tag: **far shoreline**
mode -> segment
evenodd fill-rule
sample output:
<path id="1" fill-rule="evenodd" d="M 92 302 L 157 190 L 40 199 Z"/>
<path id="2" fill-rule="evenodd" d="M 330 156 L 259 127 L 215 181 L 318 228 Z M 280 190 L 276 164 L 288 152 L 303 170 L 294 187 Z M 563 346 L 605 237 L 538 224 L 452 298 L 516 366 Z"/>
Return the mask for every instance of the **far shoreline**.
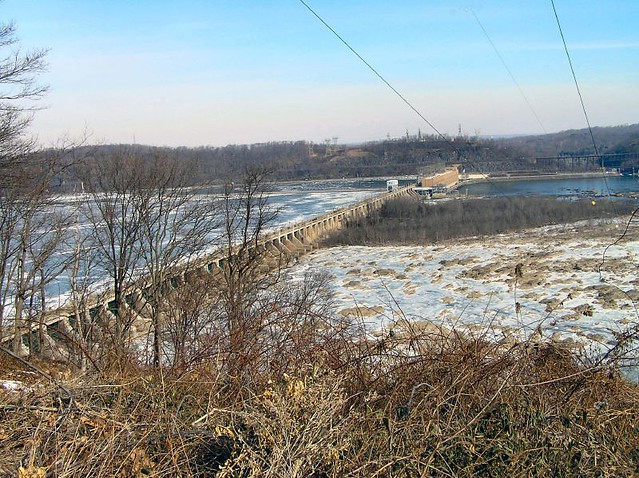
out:
<path id="1" fill-rule="evenodd" d="M 575 179 L 601 178 L 604 177 L 622 177 L 623 175 L 617 172 L 591 172 L 569 173 L 558 173 L 522 175 L 511 175 L 507 173 L 503 176 L 488 176 L 484 178 L 470 179 L 460 181 L 455 187 L 450 189 L 456 190 L 461 187 L 471 185 L 487 183 L 500 182 L 533 181 L 548 180 Z"/>
<path id="2" fill-rule="evenodd" d="M 487 173 L 477 173 L 480 174 L 486 174 L 487 177 L 467 179 L 463 179 L 456 185 L 448 189 L 455 190 L 464 186 L 486 183 L 501 182 L 533 181 L 571 179 L 581 179 L 611 177 L 623 177 L 623 175 L 615 171 L 608 171 L 603 174 L 600 170 L 595 172 L 583 172 L 567 173 L 557 172 L 541 174 L 515 174 L 507 172 L 503 173 L 498 173 L 494 176 Z M 416 182 L 418 175 L 403 175 L 395 176 L 391 175 L 362 177 L 352 177 L 330 178 L 277 180 L 270 181 L 271 184 L 302 185 L 312 183 L 328 183 L 344 181 L 385 181 L 391 179 L 398 179 L 402 181 L 412 181 Z M 343 190 L 351 190 L 347 188 Z"/>

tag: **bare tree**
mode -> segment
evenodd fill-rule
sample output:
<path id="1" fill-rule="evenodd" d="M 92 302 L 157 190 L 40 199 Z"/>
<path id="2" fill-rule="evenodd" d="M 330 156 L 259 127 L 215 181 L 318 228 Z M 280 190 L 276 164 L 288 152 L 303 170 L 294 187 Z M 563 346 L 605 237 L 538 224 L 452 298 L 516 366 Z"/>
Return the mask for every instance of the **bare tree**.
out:
<path id="1" fill-rule="evenodd" d="M 248 170 L 239 185 L 227 182 L 222 200 L 223 206 L 224 229 L 222 235 L 223 272 L 220 292 L 225 311 L 228 330 L 228 343 L 229 347 L 228 364 L 237 373 L 243 372 L 255 357 L 257 338 L 266 326 L 260 313 L 255 310 L 261 291 L 267 289 L 278 281 L 277 275 L 261 273 L 260 268 L 266 252 L 261 242 L 269 226 L 273 225 L 278 213 L 268 202 L 265 186 L 269 171 L 261 170 Z M 284 259 L 283 255 L 275 260 Z M 281 264 L 277 263 L 277 271 Z"/>
<path id="2" fill-rule="evenodd" d="M 194 365 L 210 360 L 223 352 L 221 345 L 226 343 L 226 331 L 223 308 L 220 304 L 220 294 L 215 284 L 217 276 L 201 276 L 196 279 L 185 282 L 175 293 L 170 295 L 167 305 L 167 313 L 164 334 L 165 338 L 172 350 L 172 356 L 170 362 L 174 368 L 185 370 Z"/>
<path id="3" fill-rule="evenodd" d="M 300 281 L 283 280 L 282 268 L 286 266 L 287 257 L 265 243 L 269 228 L 274 226 L 278 211 L 268 203 L 266 173 L 262 171 L 248 171 L 240 183 L 227 182 L 222 195 L 222 214 L 223 226 L 219 241 L 219 254 L 221 269 L 213 269 L 214 274 L 200 275 L 195 281 L 188 281 L 169 296 L 167 330 L 174 350 L 173 365 L 183 369 L 211 359 L 220 366 L 233 378 L 242 382 L 264 367 L 286 368 L 289 364 L 284 361 L 277 366 L 278 357 L 288 356 L 304 342 L 309 343 L 326 316 L 326 307 L 332 296 L 327 277 L 320 274 L 309 274 Z"/>
<path id="4" fill-rule="evenodd" d="M 26 129 L 30 123 L 36 110 L 34 101 L 40 99 L 48 88 L 37 83 L 37 77 L 45 68 L 46 50 L 21 51 L 15 33 L 15 26 L 11 23 L 2 23 L 0 27 L 0 294 L 0 337 L 2 333 L 7 306 L 12 306 L 14 311 L 14 349 L 18 352 L 21 346 L 23 310 L 28 305 L 32 311 L 37 302 L 42 317 L 46 295 L 46 286 L 62 269 L 52 265 L 52 258 L 62 236 L 62 228 L 56 228 L 50 215 L 52 204 L 48 189 L 51 180 L 57 172 L 58 159 L 44 154 L 34 155 L 34 140 L 28 137 Z"/>
<path id="5" fill-rule="evenodd" d="M 238 183 L 226 182 L 215 211 L 218 215 L 220 227 L 212 243 L 215 247 L 215 256 L 222 268 L 211 269 L 211 274 L 189 274 L 189 279 L 172 293 L 165 295 L 166 321 L 166 331 L 173 353 L 173 365 L 185 369 L 191 365 L 213 357 L 220 359 L 238 376 L 251 364 L 251 359 L 259 356 L 260 343 L 267 327 L 265 299 L 261 296 L 276 284 L 279 278 L 280 257 L 272 257 L 272 251 L 267 251 L 262 242 L 268 227 L 274 223 L 278 211 L 269 206 L 265 187 L 267 175 L 265 171 L 248 171 Z M 267 271 L 266 265 L 267 257 L 275 270 Z"/>
<path id="6" fill-rule="evenodd" d="M 172 279 L 180 282 L 183 275 L 188 273 L 192 260 L 206 251 L 213 248 L 215 231 L 219 226 L 217 206 L 207 195 L 200 195 L 191 186 L 194 176 L 194 169 L 190 163 L 183 163 L 157 155 L 146 166 L 143 181 L 146 188 L 138 190 L 141 194 L 138 202 L 141 233 L 139 237 L 140 261 L 146 284 L 145 294 L 151 313 L 151 319 L 153 330 L 153 364 L 159 366 L 162 359 L 162 345 L 164 341 L 164 326 L 166 319 L 166 303 Z"/>
<path id="7" fill-rule="evenodd" d="M 117 348 L 123 352 L 136 318 L 150 321 L 153 333 L 153 361 L 157 366 L 161 362 L 166 303 L 174 280 L 187 271 L 191 260 L 213 245 L 214 230 L 218 227 L 218 216 L 212 201 L 192 188 L 193 172 L 191 165 L 158 155 L 148 160 L 124 150 L 111 157 L 86 162 L 82 176 L 91 195 L 91 200 L 86 209 L 88 221 L 91 225 L 97 260 L 109 276 L 111 283 L 110 291 L 113 295 L 111 308 L 113 324 L 105 324 Z"/>
<path id="8" fill-rule="evenodd" d="M 105 347 L 99 346 L 103 338 L 102 331 L 99 325 L 99 314 L 91 313 L 92 298 L 95 287 L 101 273 L 98 254 L 93 246 L 94 232 L 91 228 L 81 227 L 87 205 L 87 195 L 81 192 L 72 207 L 72 218 L 67 247 L 70 252 L 69 267 L 69 274 L 70 302 L 72 310 L 73 327 L 67 329 L 69 351 L 81 370 L 86 369 L 87 363 L 91 362 L 96 369 L 102 354 L 106 352 Z"/>
<path id="9" fill-rule="evenodd" d="M 67 268 L 67 262 L 56 254 L 66 234 L 66 218 L 64 213 L 56 213 L 54 204 L 43 196 L 33 196 L 31 202 L 25 199 L 22 203 L 18 240 L 18 253 L 15 258 L 16 270 L 12 281 L 15 287 L 14 344 L 14 351 L 19 351 L 25 319 L 23 315 L 27 311 L 28 322 L 27 329 L 32 332 L 34 325 L 38 325 L 38 351 L 44 346 L 44 325 L 47 295 L 47 286 Z"/>
<path id="10" fill-rule="evenodd" d="M 40 99 L 48 87 L 36 83 L 37 75 L 46 68 L 45 58 L 47 50 L 20 51 L 15 33 L 16 29 L 14 23 L 1 23 L 0 28 L 0 94 L 0 166 L 2 170 L 4 183 L 14 177 L 16 163 L 20 163 L 33 148 L 33 142 L 25 137 L 26 129 L 32 119 L 32 114 L 35 109 L 29 101 Z"/>
<path id="11" fill-rule="evenodd" d="M 9 309 L 13 310 L 13 328 L 14 336 L 13 347 L 16 352 L 21 351 L 21 338 L 24 333 L 23 312 L 28 308 L 32 322 L 36 321 L 40 323 L 39 339 L 42 343 L 44 329 L 41 322 L 44 318 L 47 286 L 65 270 L 67 264 L 59 254 L 59 248 L 66 234 L 67 217 L 63 210 L 48 190 L 50 181 L 59 171 L 59 156 L 34 155 L 13 173 L 13 181 L 6 182 L 0 196 L 0 326 L 4 323 Z M 27 329 L 32 330 L 33 322 Z"/>
<path id="12" fill-rule="evenodd" d="M 128 293 L 133 290 L 133 277 L 140 258 L 138 243 L 141 233 L 140 207 L 137 203 L 144 173 L 142 164 L 129 156 L 124 150 L 110 158 L 99 160 L 88 160 L 78 168 L 81 179 L 91 198 L 86 205 L 85 211 L 86 219 L 91 228 L 92 242 L 98 264 L 110 280 L 111 284 L 107 291 L 113 298 L 109 305 L 109 310 L 103 328 L 114 350 L 119 356 L 125 352 L 127 340 L 134 318 L 128 309 L 125 301 Z"/>
<path id="13" fill-rule="evenodd" d="M 11 299 L 12 291 L 11 285 L 11 280 L 14 274 L 14 260 L 19 253 L 19 241 L 17 240 L 20 223 L 20 213 L 17 206 L 19 197 L 18 192 L 13 189 L 5 188 L 0 196 L 0 291 L 1 295 L 0 300 L 0 339 L 3 335 L 3 328 L 5 316 L 5 310 Z"/>

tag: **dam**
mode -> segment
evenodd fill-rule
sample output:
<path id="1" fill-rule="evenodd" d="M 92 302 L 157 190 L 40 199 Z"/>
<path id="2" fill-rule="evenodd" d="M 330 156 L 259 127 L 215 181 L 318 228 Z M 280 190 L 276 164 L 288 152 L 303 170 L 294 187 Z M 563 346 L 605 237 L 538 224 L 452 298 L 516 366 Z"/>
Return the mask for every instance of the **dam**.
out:
<path id="1" fill-rule="evenodd" d="M 296 259 L 316 248 L 319 241 L 345 226 L 350 221 L 365 217 L 382 206 L 387 200 L 406 195 L 415 196 L 414 186 L 406 186 L 372 196 L 350 205 L 282 228 L 266 234 L 255 244 L 249 245 L 245 250 L 249 256 L 259 258 L 261 271 L 265 272 L 292 259 Z M 21 329 L 21 354 L 29 354 L 28 335 L 37 331 L 41 334 L 43 353 L 47 352 L 56 359 L 64 360 L 59 347 L 61 341 L 72 341 L 77 334 L 76 328 L 78 311 L 77 304 L 70 304 L 46 311 L 43 320 L 33 321 Z M 175 290 L 182 284 L 195 280 L 203 275 L 219 274 L 228 266 L 227 262 L 233 259 L 233 253 L 229 256 L 228 251 L 215 250 L 211 253 L 183 265 L 170 273 L 166 283 L 166 290 Z M 114 295 L 104 291 L 99 294 L 93 294 L 82 308 L 92 317 L 97 317 L 102 324 L 114 321 L 116 312 L 113 306 L 115 299 Z M 142 317 L 141 312 L 144 292 L 149 286 L 148 280 L 143 277 L 134 282 L 129 289 L 133 291 L 126 295 L 125 305 L 136 316 Z M 8 346 L 14 341 L 15 331 L 2 336 L 2 346 Z M 137 329 L 137 335 L 141 335 L 141 331 Z"/>

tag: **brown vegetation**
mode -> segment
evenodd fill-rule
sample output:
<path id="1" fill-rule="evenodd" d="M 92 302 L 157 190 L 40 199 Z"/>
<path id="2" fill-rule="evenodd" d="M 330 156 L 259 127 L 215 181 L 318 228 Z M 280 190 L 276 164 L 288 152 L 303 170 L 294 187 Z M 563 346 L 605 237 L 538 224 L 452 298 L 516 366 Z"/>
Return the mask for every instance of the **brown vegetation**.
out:
<path id="1" fill-rule="evenodd" d="M 285 348 L 268 348 L 252 358 L 250 378 L 230 374 L 225 355 L 209 358 L 190 368 L 155 370 L 138 367 L 96 376 L 73 377 L 55 366 L 48 365 L 70 392 L 70 397 L 53 382 L 39 379 L 8 359 L 3 358 L 3 377 L 22 380 L 26 388 L 17 392 L 0 391 L 0 473 L 4 476 L 285 476 L 290 477 L 389 476 L 626 476 L 639 472 L 639 420 L 637 387 L 622 380 L 610 363 L 591 367 L 551 343 L 526 343 L 507 346 L 431 327 L 415 328 L 405 324 L 387 335 L 364 341 L 352 341 L 358 327 L 352 324 L 306 330 Z"/>
<path id="2" fill-rule="evenodd" d="M 616 366 L 636 337 L 636 330 L 619 337 L 619 346 L 604 358 L 579 355 L 551 341 L 498 342 L 429 324 L 398 320 L 392 328 L 372 336 L 357 313 L 341 317 L 331 311 L 332 291 L 329 278 L 321 273 L 309 274 L 299 283 L 283 278 L 280 265 L 249 246 L 258 244 L 265 224 L 273 217 L 260 192 L 261 176 L 248 176 L 238 196 L 228 196 L 222 216 L 227 226 L 226 266 L 213 274 L 194 276 L 163 297 L 162 362 L 151 360 L 135 350 L 145 346 L 132 336 L 116 362 L 109 359 L 114 344 L 105 342 L 73 350 L 72 360 L 87 356 L 81 371 L 64 364 L 28 362 L 3 354 L 1 380 L 19 380 L 18 389 L 0 391 L 0 475 L 32 477 L 188 476 L 385 477 L 399 476 L 615 476 L 639 473 L 639 389 L 621 377 Z M 404 217 L 405 203 L 389 203 L 381 214 Z M 509 209 L 497 207 L 494 217 L 506 214 Z"/>
<path id="3" fill-rule="evenodd" d="M 636 205 L 629 201 L 607 200 L 597 200 L 594 205 L 590 200 L 585 199 L 573 201 L 559 200 L 553 197 L 515 197 L 484 199 L 465 199 L 427 204 L 410 197 L 401 197 L 389 201 L 377 212 L 368 217 L 358 219 L 349 223 L 345 229 L 326 240 L 328 245 L 348 244 L 415 244 L 432 243 L 454 238 L 498 234 L 551 224 L 558 224 L 598 218 L 610 218 L 632 212 Z"/>

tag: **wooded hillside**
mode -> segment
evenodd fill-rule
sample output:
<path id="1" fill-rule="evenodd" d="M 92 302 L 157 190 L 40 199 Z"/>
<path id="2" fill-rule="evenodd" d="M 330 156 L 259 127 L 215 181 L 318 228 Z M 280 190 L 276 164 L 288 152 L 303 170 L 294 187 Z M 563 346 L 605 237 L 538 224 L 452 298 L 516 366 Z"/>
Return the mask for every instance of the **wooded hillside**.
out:
<path id="1" fill-rule="evenodd" d="M 596 159 L 581 161 L 554 161 L 550 163 L 536 160 L 540 158 L 561 156 L 567 159 L 595 153 L 588 129 L 582 129 L 544 135 L 494 139 L 478 137 L 453 137 L 441 138 L 422 134 L 355 145 L 342 145 L 329 141 L 319 144 L 303 141 L 272 142 L 247 145 L 229 145 L 221 147 L 175 148 L 134 145 L 104 145 L 78 148 L 70 153 L 69 157 L 75 159 L 79 157 L 106 158 L 123 152 L 151 158 L 160 155 L 189 162 L 194 165 L 193 183 L 216 181 L 240 177 L 247 168 L 265 168 L 273 171 L 273 178 L 284 180 L 413 175 L 437 165 L 458 164 L 468 172 L 531 171 L 557 170 L 562 171 L 585 171 L 597 169 L 600 165 Z M 593 132 L 600 154 L 639 153 L 639 123 L 638 125 L 593 128 Z M 73 173 L 67 178 L 61 178 L 54 186 L 68 189 L 73 182 Z M 626 168 L 639 167 L 639 160 L 630 158 L 620 165 Z"/>

